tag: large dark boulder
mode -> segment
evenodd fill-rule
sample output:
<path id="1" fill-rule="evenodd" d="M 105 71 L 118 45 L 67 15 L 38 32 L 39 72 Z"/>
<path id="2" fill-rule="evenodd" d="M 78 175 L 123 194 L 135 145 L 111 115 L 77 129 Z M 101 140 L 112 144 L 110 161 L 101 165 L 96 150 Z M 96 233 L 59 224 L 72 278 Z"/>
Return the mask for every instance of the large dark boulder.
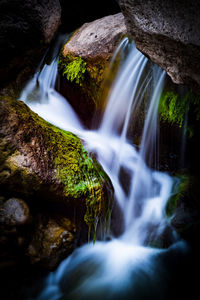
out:
<path id="1" fill-rule="evenodd" d="M 25 68 L 33 59 L 34 55 L 38 56 L 38 48 L 40 48 L 51 41 L 56 32 L 61 21 L 61 9 L 59 0 L 15 0 L 1 0 L 0 3 L 0 78 L 1 84 L 10 80 L 17 73 Z M 29 51 L 29 60 L 24 59 L 24 57 Z"/>
<path id="2" fill-rule="evenodd" d="M 153 61 L 165 69 L 175 83 L 180 84 L 186 84 L 200 93 L 200 34 L 199 36 L 200 21 L 199 17 L 200 13 L 200 1 L 186 1 L 178 0 L 174 1 L 154 0 L 155 1 L 149 0 L 145 1 L 139 0 L 117 0 L 125 17 L 128 32 L 130 36 L 135 42 L 138 49 L 146 55 Z"/>

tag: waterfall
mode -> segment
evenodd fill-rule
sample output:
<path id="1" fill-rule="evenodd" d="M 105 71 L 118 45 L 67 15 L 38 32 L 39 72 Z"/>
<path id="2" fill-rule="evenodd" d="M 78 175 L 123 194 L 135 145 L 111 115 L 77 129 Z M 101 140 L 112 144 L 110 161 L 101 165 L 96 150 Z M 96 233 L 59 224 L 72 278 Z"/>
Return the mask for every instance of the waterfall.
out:
<path id="1" fill-rule="evenodd" d="M 131 299 L 133 294 L 136 299 L 147 299 L 147 294 L 143 288 L 145 285 L 151 292 L 152 298 L 165 299 L 156 285 L 165 288 L 165 284 L 162 280 L 162 269 L 157 271 L 157 256 L 160 261 L 165 253 L 171 253 L 184 252 L 186 248 L 180 241 L 168 249 L 155 249 L 147 245 L 157 239 L 166 228 L 165 210 L 166 204 L 171 192 L 173 180 L 169 175 L 150 168 L 154 155 L 157 127 L 157 114 L 159 101 L 164 84 L 165 74 L 159 67 L 150 63 L 126 37 L 118 47 L 111 63 L 121 54 L 122 60 L 118 72 L 110 90 L 106 109 L 98 129 L 94 130 L 85 130 L 78 117 L 68 102 L 55 89 L 55 85 L 57 73 L 57 54 L 49 65 L 44 64 L 43 68 L 39 70 L 25 88 L 20 97 L 30 108 L 46 120 L 63 129 L 73 131 L 86 142 L 86 147 L 89 152 L 95 152 L 98 160 L 110 178 L 113 184 L 115 196 L 123 213 L 125 228 L 124 233 L 117 239 L 113 237 L 110 241 L 97 241 L 94 245 L 88 244 L 76 250 L 71 256 L 61 263 L 57 270 L 49 275 L 46 281 L 46 286 L 37 300 L 94 299 Z M 144 124 L 139 151 L 130 138 L 128 134 L 133 119 L 142 105 L 144 106 Z M 124 186 L 121 181 L 121 174 L 122 170 L 126 173 L 128 185 Z M 128 55 L 123 55 L 125 50 Z M 133 131 L 140 130 L 136 127 Z M 37 101 L 29 101 L 37 98 Z"/>
<path id="2" fill-rule="evenodd" d="M 28 83 L 20 95 L 19 99 L 23 101 L 35 112 L 47 121 L 57 126 L 70 131 L 77 132 L 83 128 L 79 119 L 69 103 L 55 90 L 56 81 L 58 70 L 58 58 L 59 50 L 62 44 L 64 38 L 59 36 L 58 44 L 57 42 L 53 52 L 53 57 L 51 62 L 49 65 L 45 63 L 41 69 L 44 58 L 38 68 L 33 78 Z"/>

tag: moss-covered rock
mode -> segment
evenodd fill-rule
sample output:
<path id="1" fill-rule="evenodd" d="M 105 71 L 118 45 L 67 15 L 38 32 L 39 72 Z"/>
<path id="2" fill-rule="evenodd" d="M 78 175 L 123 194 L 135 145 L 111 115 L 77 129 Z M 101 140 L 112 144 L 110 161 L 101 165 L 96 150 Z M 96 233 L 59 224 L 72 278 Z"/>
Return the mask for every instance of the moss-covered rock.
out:
<path id="1" fill-rule="evenodd" d="M 126 29 L 123 17 L 121 13 L 109 16 L 108 16 L 90 23 L 85 24 L 73 34 L 69 40 L 64 46 L 60 54 L 59 66 L 61 77 L 60 91 L 72 104 L 84 121 L 92 118 L 92 116 L 96 110 L 102 110 L 104 97 L 102 97 L 103 92 L 102 88 L 109 62 L 118 44 L 126 33 Z"/>
<path id="2" fill-rule="evenodd" d="M 78 214 L 83 217 L 89 228 L 93 225 L 100 216 L 106 214 L 112 202 L 112 186 L 109 179 L 95 160 L 90 157 L 84 148 L 79 138 L 71 133 L 63 131 L 45 121 L 32 111 L 23 102 L 7 97 L 0 97 L 0 187 L 3 195 L 9 196 L 16 195 L 26 199 L 32 199 L 32 205 L 36 206 L 42 205 L 41 200 L 62 205 L 73 212 L 75 208 Z"/>

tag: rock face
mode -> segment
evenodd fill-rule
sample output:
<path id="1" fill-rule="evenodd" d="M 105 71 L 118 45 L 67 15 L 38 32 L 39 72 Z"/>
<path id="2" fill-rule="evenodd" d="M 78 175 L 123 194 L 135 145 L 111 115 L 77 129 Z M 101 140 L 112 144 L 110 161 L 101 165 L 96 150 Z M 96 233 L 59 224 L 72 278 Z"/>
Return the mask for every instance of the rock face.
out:
<path id="1" fill-rule="evenodd" d="M 96 108 L 100 108 L 102 92 L 101 88 L 109 62 L 117 46 L 122 38 L 126 33 L 126 29 L 123 16 L 120 12 L 119 14 L 108 16 L 89 23 L 84 24 L 79 30 L 77 30 L 65 45 L 60 56 L 61 85 L 60 90 L 67 98 L 78 112 L 83 119 L 88 118 L 90 120 Z"/>
<path id="2" fill-rule="evenodd" d="M 200 22 L 199 16 L 200 12 L 200 1 L 169 1 L 167 2 L 163 0 L 148 1 L 136 0 L 117 0 L 125 17 L 128 33 L 135 42 L 138 49 L 146 55 L 153 61 L 165 69 L 175 83 L 187 85 L 200 93 L 200 38 L 199 34 Z"/>
<path id="3" fill-rule="evenodd" d="M 23 65 L 24 55 L 26 52 L 34 49 L 36 50 L 43 45 L 49 43 L 52 39 L 60 24 L 61 16 L 61 9 L 59 0 L 48 0 L 50 1 L 42 0 L 43 1 L 35 0 L 31 1 L 19 0 L 2 0 L 0 3 L 0 79 L 2 82 L 14 75 L 9 73 L 17 73 L 23 66 L 26 67 L 26 65 Z M 31 60 L 34 53 L 29 54 L 29 60 Z"/>

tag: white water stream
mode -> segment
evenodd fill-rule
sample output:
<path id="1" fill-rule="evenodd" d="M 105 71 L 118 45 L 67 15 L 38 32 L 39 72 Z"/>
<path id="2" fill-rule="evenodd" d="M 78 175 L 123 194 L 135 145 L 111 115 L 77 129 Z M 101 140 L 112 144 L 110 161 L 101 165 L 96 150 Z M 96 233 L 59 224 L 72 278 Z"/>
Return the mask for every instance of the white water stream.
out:
<path id="1" fill-rule="evenodd" d="M 38 300 L 81 299 L 131 299 L 130 294 L 139 299 L 148 299 L 141 286 L 140 280 L 149 286 L 156 273 L 155 257 L 167 251 L 175 251 L 176 247 L 184 249 L 183 245 L 178 243 L 169 250 L 156 249 L 145 246 L 147 242 L 156 240 L 166 228 L 165 208 L 171 192 L 173 181 L 171 177 L 166 174 L 150 169 L 145 162 L 147 156 L 153 159 L 157 128 L 157 115 L 159 99 L 164 85 L 165 73 L 157 66 L 149 66 L 148 61 L 127 39 L 123 39 L 114 56 L 115 57 L 121 53 L 121 57 L 125 56 L 120 66 L 116 77 L 110 89 L 107 106 L 99 128 L 95 131 L 86 130 L 68 102 L 55 89 L 55 84 L 57 73 L 57 57 L 55 56 L 50 65 L 44 65 L 43 70 L 38 70 L 34 77 L 28 84 L 19 98 L 27 103 L 32 110 L 48 121 L 61 128 L 73 132 L 86 141 L 87 151 L 96 153 L 99 162 L 109 176 L 114 186 L 115 196 L 123 213 L 125 228 L 123 235 L 119 238 L 106 242 L 98 242 L 86 245 L 75 251 L 69 258 L 62 262 L 57 271 L 49 275 L 45 288 Z M 141 142 L 139 150 L 128 140 L 127 135 L 134 113 L 143 102 L 145 97 L 145 120 Z M 120 174 L 123 169 L 126 174 L 128 187 L 121 184 Z M 151 294 L 160 299 L 158 294 Z M 136 132 L 139 128 L 133 128 Z"/>

